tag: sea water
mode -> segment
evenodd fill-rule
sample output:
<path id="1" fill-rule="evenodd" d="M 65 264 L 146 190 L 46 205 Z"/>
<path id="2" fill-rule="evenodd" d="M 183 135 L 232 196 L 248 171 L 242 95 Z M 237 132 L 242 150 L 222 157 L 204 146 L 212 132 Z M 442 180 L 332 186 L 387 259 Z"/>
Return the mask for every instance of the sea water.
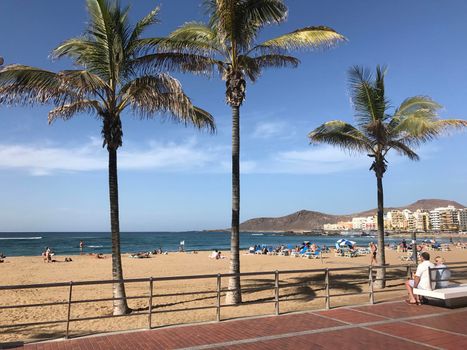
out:
<path id="1" fill-rule="evenodd" d="M 50 247 L 58 255 L 71 255 L 80 254 L 79 244 L 82 240 L 85 244 L 84 253 L 111 253 L 111 234 L 107 232 L 43 232 L 39 233 L 29 232 L 16 233 L 1 232 L 0 237 L 0 251 L 7 256 L 39 256 L 46 247 Z M 184 241 L 184 247 L 185 251 L 219 250 L 224 251 L 230 250 L 230 232 L 194 231 L 186 232 L 121 232 L 121 253 L 147 252 L 161 248 L 164 251 L 178 251 L 180 242 Z M 279 233 L 246 233 L 240 233 L 240 249 L 246 249 L 254 245 L 262 245 L 275 247 L 279 245 L 291 246 L 295 247 L 306 241 L 322 246 L 323 244 L 332 248 L 340 237 L 332 236 L 300 235 L 294 235 Z M 367 237 L 351 237 L 345 236 L 345 238 L 356 242 L 358 247 L 367 246 L 370 241 L 376 242 L 377 238 Z M 402 239 L 386 237 L 385 243 L 398 243 Z"/>

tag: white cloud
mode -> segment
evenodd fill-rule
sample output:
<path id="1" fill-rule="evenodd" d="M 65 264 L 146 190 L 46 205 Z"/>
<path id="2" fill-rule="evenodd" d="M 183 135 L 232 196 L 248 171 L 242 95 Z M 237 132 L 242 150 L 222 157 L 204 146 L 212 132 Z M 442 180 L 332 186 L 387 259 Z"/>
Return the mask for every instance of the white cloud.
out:
<path id="1" fill-rule="evenodd" d="M 341 172 L 363 168 L 368 168 L 370 163 L 369 159 L 363 155 L 351 155 L 339 149 L 328 146 L 310 147 L 306 150 L 300 151 L 295 150 L 282 152 L 272 155 L 270 160 L 256 166 L 257 172 L 266 173 L 299 174 L 321 174 Z"/>
<path id="2" fill-rule="evenodd" d="M 255 128 L 252 134 L 252 137 L 257 138 L 261 138 L 266 139 L 276 137 L 280 137 L 289 136 L 294 133 L 290 129 L 289 125 L 287 123 L 279 121 L 267 121 L 265 122 L 261 122 L 256 124 Z"/>
<path id="3" fill-rule="evenodd" d="M 194 137 L 180 143 L 147 142 L 142 145 L 130 142 L 126 142 L 125 146 L 119 150 L 119 169 L 135 171 L 142 170 L 154 170 L 165 172 L 231 173 L 231 160 L 230 145 L 212 146 L 198 143 Z M 107 151 L 101 147 L 101 141 L 95 137 L 80 147 L 64 147 L 44 141 L 44 146 L 0 144 L 0 169 L 14 169 L 26 171 L 34 176 L 41 176 L 67 172 L 107 171 Z M 243 159 L 241 163 L 241 173 L 246 174 L 321 174 L 336 173 L 369 168 L 372 160 L 363 154 L 353 155 L 328 145 L 323 146 L 310 146 L 302 150 L 294 150 L 265 154 L 254 159 L 245 159 L 249 152 L 243 152 Z M 399 163 L 407 160 L 392 154 L 390 161 Z M 431 153 L 436 152 L 433 148 L 424 148 L 420 153 Z"/>
<path id="4" fill-rule="evenodd" d="M 101 142 L 96 139 L 92 140 L 80 147 L 65 148 L 54 145 L 39 146 L 31 145 L 16 145 L 0 144 L 0 168 L 26 170 L 32 175 L 39 176 L 48 175 L 58 172 L 70 172 L 99 171 L 107 169 L 107 151 L 101 148 Z M 193 139 L 181 144 L 167 143 L 167 144 L 152 142 L 142 149 L 128 148 L 119 150 L 119 169 L 128 170 L 160 169 L 166 171 L 178 171 L 202 169 L 213 161 L 213 157 L 217 157 L 215 149 L 203 149 Z"/>

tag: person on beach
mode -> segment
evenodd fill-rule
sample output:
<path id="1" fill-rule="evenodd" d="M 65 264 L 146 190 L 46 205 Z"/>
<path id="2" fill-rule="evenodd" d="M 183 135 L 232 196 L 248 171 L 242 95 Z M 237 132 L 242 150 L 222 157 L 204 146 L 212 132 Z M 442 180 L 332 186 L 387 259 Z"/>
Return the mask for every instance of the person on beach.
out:
<path id="1" fill-rule="evenodd" d="M 401 243 L 402 251 L 403 252 L 407 252 L 407 243 L 405 239 L 406 238 L 403 238 Z"/>
<path id="2" fill-rule="evenodd" d="M 371 255 L 370 258 L 370 265 L 377 264 L 377 247 L 375 243 L 374 242 L 370 242 L 369 245 Z"/>
<path id="3" fill-rule="evenodd" d="M 450 271 L 445 264 L 445 262 L 444 258 L 438 256 L 435 258 L 436 276 L 436 289 L 448 287 L 449 283 L 449 280 L 451 276 L 451 272 Z"/>
<path id="4" fill-rule="evenodd" d="M 415 288 L 427 290 L 432 290 L 433 288 L 432 283 L 430 284 L 429 268 L 433 268 L 436 266 L 430 262 L 430 256 L 428 252 L 424 252 L 420 254 L 420 258 L 421 262 L 418 266 L 415 274 L 413 278 L 409 280 L 405 283 L 409 298 L 406 302 L 406 303 L 414 305 L 420 305 L 420 299 L 418 295 L 414 295 L 413 290 Z"/>
<path id="5" fill-rule="evenodd" d="M 83 253 L 84 247 L 85 246 L 84 241 L 81 240 L 79 243 L 79 246 L 81 254 Z"/>

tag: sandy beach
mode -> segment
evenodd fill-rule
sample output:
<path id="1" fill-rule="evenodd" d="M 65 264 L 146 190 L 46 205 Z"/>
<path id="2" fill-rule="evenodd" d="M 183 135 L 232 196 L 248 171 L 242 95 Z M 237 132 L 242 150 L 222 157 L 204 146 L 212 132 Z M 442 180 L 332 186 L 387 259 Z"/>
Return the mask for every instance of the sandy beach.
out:
<path id="1" fill-rule="evenodd" d="M 0 264 L 3 285 L 10 285 L 111 279 L 111 260 L 109 256 L 104 259 L 96 259 L 93 255 L 72 256 L 73 262 L 64 262 L 65 257 L 56 256 L 56 263 L 44 263 L 41 257 L 17 257 L 7 258 L 5 263 Z M 216 306 L 215 294 L 197 294 L 193 291 L 216 291 L 216 279 L 192 280 L 156 282 L 154 288 L 153 309 L 161 313 L 153 314 L 153 327 L 193 322 L 215 321 L 216 309 L 184 311 L 187 307 Z M 217 260 L 209 259 L 210 252 L 198 252 L 198 254 L 174 253 L 153 256 L 147 259 L 133 259 L 124 254 L 123 261 L 125 278 L 140 278 L 228 273 L 229 267 L 229 255 L 225 252 L 225 259 Z M 335 257 L 333 253 L 325 254 L 323 260 L 261 255 L 241 254 L 241 272 L 295 270 L 367 266 L 369 262 L 369 255 L 352 258 Z M 281 287 L 281 313 L 324 308 L 324 272 L 280 274 L 280 285 L 294 284 L 288 287 Z M 337 272 L 331 276 L 331 294 L 354 293 L 359 295 L 331 298 L 331 307 L 368 302 L 368 270 Z M 145 328 L 148 324 L 148 315 L 130 317 L 74 322 L 70 326 L 71 335 L 78 335 L 119 330 Z M 0 291 L 0 305 L 6 305 L 61 301 L 67 301 L 69 290 L 66 286 L 56 288 Z M 63 320 L 67 315 L 67 305 L 1 310 L 0 324 L 38 322 L 52 319 Z M 221 315 L 222 319 L 274 313 L 274 291 L 269 289 L 257 291 L 250 290 L 243 293 L 243 301 L 263 301 L 264 304 L 248 304 L 240 306 L 222 308 Z M 0 331 L 0 341 L 27 341 L 64 336 L 65 324 L 5 329 Z M 94 303 L 81 303 L 72 305 L 71 318 L 77 318 L 111 314 L 111 301 Z M 111 285 L 96 286 L 81 286 L 73 288 L 73 300 L 111 298 Z M 275 277 L 271 274 L 242 278 L 242 288 L 273 287 Z M 431 251 L 432 258 L 438 255 L 444 257 L 449 262 L 467 261 L 467 251 L 452 247 L 451 251 L 442 252 Z M 388 292 L 377 294 L 376 301 L 404 297 L 404 292 L 390 290 L 403 287 L 401 279 L 388 282 Z M 127 284 L 127 296 L 149 296 L 148 282 Z M 149 300 L 145 299 L 131 299 L 128 304 L 132 309 L 142 312 L 147 311 Z M 399 259 L 402 253 L 386 249 L 387 262 L 392 265 L 407 264 Z M 387 270 L 391 276 L 403 277 L 407 274 L 404 268 Z M 226 277 L 222 282 L 222 288 L 226 288 L 228 282 Z M 174 293 L 187 293 L 181 296 L 166 296 Z M 163 312 L 174 309 L 182 310 L 174 312 Z"/>

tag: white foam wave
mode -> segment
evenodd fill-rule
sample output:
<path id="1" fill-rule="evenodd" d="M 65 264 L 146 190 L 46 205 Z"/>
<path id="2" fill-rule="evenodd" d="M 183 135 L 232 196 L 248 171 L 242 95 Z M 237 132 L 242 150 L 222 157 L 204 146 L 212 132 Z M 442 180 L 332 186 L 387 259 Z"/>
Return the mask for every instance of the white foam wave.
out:
<path id="1" fill-rule="evenodd" d="M 35 240 L 42 239 L 42 237 L 0 237 L 0 240 Z"/>

